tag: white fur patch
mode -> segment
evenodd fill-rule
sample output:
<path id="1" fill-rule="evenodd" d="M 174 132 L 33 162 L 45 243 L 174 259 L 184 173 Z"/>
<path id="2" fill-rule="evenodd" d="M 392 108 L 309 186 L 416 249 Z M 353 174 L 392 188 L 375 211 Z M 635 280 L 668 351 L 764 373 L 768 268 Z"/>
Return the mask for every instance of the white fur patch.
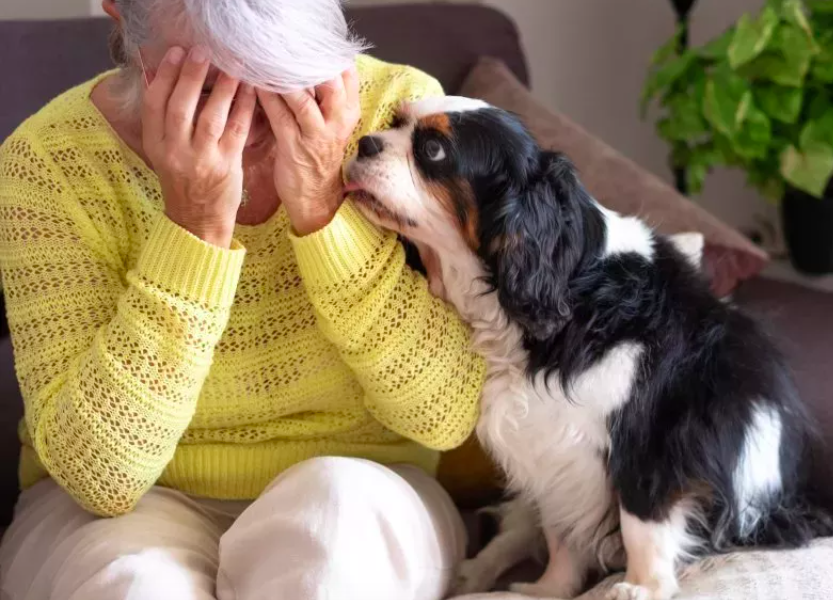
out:
<path id="1" fill-rule="evenodd" d="M 649 260 L 653 260 L 654 252 L 653 243 L 654 235 L 651 229 L 642 221 L 635 217 L 626 217 L 598 205 L 604 217 L 606 226 L 606 245 L 603 256 L 625 253 L 636 253 Z"/>
<path id="2" fill-rule="evenodd" d="M 669 239 L 675 246 L 689 261 L 694 266 L 698 269 L 701 269 L 705 242 L 703 234 L 695 232 L 689 233 L 682 233 L 669 236 Z"/>
<path id="3" fill-rule="evenodd" d="M 596 559 L 598 555 L 615 556 L 618 548 L 605 547 L 618 520 L 613 492 L 605 462 L 606 452 L 610 443 L 607 425 L 607 417 L 629 399 L 643 347 L 639 344 L 624 343 L 611 348 L 603 358 L 575 379 L 568 395 L 554 376 L 547 382 L 541 374 L 532 381 L 527 374 L 528 359 L 519 327 L 508 319 L 498 301 L 496 293 L 490 292 L 483 281 L 483 264 L 471 252 L 462 251 L 445 257 L 442 262 L 444 285 L 448 300 L 472 327 L 473 347 L 486 359 L 488 370 L 487 379 L 482 392 L 481 413 L 477 428 L 479 438 L 507 475 L 509 487 L 538 507 L 543 527 L 562 537 L 562 541 L 586 554 L 577 560 Z M 622 547 L 620 540 L 612 545 Z"/>
<path id="4" fill-rule="evenodd" d="M 747 429 L 743 448 L 734 474 L 733 483 L 737 500 L 737 506 L 741 535 L 748 534 L 755 526 L 766 511 L 769 497 L 781 489 L 780 453 L 781 449 L 782 422 L 779 414 L 774 409 L 759 405 L 755 407 L 751 422 Z"/>
<path id="5" fill-rule="evenodd" d="M 679 560 L 691 552 L 699 543 L 696 537 L 690 534 L 688 527 L 690 520 L 702 518 L 694 502 L 682 501 L 673 508 L 666 521 L 656 522 L 643 521 L 623 509 L 619 510 L 623 538 L 627 554 L 627 573 L 625 582 L 615 585 L 607 594 L 607 600 L 668 600 L 678 591 L 676 571 Z"/>
<path id="6" fill-rule="evenodd" d="M 489 104 L 481 100 L 456 96 L 447 96 L 443 97 L 432 97 L 419 100 L 409 104 L 408 109 L 411 114 L 418 118 L 439 113 L 456 113 L 480 110 L 490 108 Z"/>

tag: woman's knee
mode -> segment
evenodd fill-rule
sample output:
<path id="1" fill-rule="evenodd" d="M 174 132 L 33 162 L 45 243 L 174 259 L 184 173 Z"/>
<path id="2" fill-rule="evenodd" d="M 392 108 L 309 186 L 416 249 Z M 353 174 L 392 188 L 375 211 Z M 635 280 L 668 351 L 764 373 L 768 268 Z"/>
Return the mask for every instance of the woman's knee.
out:
<path id="1" fill-rule="evenodd" d="M 85 512 L 54 482 L 44 481 L 23 494 L 14 521 L 0 549 L 2 591 L 12 600 L 49 597 L 64 600 L 90 600 L 128 598 L 161 600 L 165 598 L 208 599 L 213 597 L 220 529 L 185 496 L 168 490 L 154 489 L 146 495 L 131 514 L 111 519 L 99 519 Z M 170 595 L 160 587 L 167 580 L 174 595 Z"/>
<path id="2" fill-rule="evenodd" d="M 445 591 L 455 552 L 444 546 L 455 543 L 454 536 L 444 529 L 452 526 L 457 515 L 438 515 L 438 504 L 393 470 L 365 460 L 333 457 L 313 459 L 292 467 L 274 481 L 259 499 L 248 508 L 221 540 L 218 591 L 221 599 L 257 600 L 278 596 L 304 600 L 361 598 L 371 600 L 440 598 Z M 454 510 L 443 505 L 442 510 Z"/>

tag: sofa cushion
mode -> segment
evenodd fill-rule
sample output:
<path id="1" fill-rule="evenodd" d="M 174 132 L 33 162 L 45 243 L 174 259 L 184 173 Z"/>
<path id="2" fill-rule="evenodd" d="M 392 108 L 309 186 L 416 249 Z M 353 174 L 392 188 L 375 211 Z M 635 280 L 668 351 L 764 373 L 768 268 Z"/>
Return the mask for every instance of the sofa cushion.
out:
<path id="1" fill-rule="evenodd" d="M 681 590 L 674 600 L 827 600 L 833 587 L 833 569 L 829 568 L 833 560 L 833 537 L 815 541 L 809 547 L 792 550 L 772 550 L 758 549 L 707 558 L 691 565 L 683 571 L 680 581 Z M 612 576 L 575 600 L 604 600 L 606 592 L 616 583 L 624 579 L 621 573 Z M 528 597 L 508 593 L 500 593 L 457 596 L 452 600 L 523 600 Z M 528 577 L 523 580 L 533 580 L 540 572 L 540 568 L 530 563 L 524 566 L 519 572 Z"/>
<path id="2" fill-rule="evenodd" d="M 697 231 L 705 236 L 704 269 L 711 280 L 714 291 L 721 296 L 729 293 L 739 282 L 757 274 L 767 261 L 767 255 L 742 235 L 678 193 L 655 176 L 640 167 L 563 115 L 546 108 L 521 84 L 501 61 L 483 57 L 472 71 L 461 89 L 461 95 L 480 98 L 491 104 L 518 114 L 543 147 L 564 152 L 576 165 L 585 184 L 593 195 L 604 205 L 623 214 L 639 215 L 661 232 L 667 234 Z"/>

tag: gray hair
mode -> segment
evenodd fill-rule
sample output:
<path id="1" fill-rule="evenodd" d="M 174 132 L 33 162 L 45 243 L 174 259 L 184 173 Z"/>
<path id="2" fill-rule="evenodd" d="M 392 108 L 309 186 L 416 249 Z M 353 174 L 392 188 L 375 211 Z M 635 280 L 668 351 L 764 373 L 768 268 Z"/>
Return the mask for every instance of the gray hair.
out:
<path id="1" fill-rule="evenodd" d="M 134 106 L 140 97 L 143 81 L 138 63 L 138 47 L 155 42 L 154 22 L 176 23 L 190 33 L 196 43 L 209 47 L 212 62 L 221 70 L 257 87 L 280 93 L 284 93 L 312 87 L 333 78 L 353 64 L 357 55 L 368 48 L 367 44 L 351 32 L 342 9 L 342 0 L 116 0 L 122 17 L 122 26 L 111 44 L 111 52 L 122 67 L 121 90 L 125 104 Z"/>

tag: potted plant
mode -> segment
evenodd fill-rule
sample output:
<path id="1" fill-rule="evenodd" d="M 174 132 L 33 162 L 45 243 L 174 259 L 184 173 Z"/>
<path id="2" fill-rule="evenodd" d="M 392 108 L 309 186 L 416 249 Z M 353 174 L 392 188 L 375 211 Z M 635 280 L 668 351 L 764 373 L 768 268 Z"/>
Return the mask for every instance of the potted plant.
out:
<path id="1" fill-rule="evenodd" d="M 748 182 L 772 200 L 781 202 L 785 237 L 795 268 L 808 273 L 833 273 L 833 69 L 833 0 L 769 0 L 756 16 L 745 15 L 725 33 L 701 47 L 681 50 L 680 37 L 682 30 L 655 54 L 643 94 L 643 116 L 654 101 L 662 112 L 657 124 L 658 134 L 671 145 L 672 167 L 685 170 L 688 192 L 698 194 L 709 171 L 716 166 L 741 167 L 746 173 Z"/>

